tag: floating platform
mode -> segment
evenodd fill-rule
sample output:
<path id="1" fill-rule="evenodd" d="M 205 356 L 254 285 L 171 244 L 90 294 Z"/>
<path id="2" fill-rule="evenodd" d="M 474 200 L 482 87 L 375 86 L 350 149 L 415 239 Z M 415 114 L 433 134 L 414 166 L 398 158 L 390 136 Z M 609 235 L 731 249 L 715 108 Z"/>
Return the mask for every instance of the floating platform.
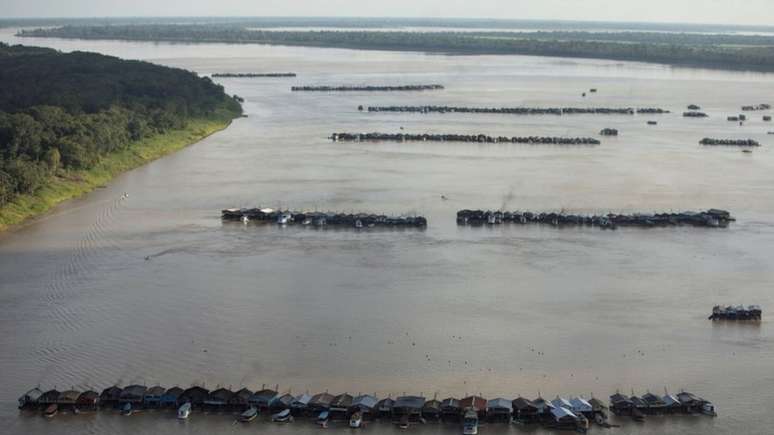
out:
<path id="1" fill-rule="evenodd" d="M 696 118 L 705 118 L 709 116 L 706 113 L 697 111 L 688 111 L 683 113 L 683 117 Z"/>
<path id="2" fill-rule="evenodd" d="M 409 91 L 444 90 L 444 86 L 437 84 L 421 84 L 419 85 L 382 86 L 297 86 L 293 86 L 290 91 L 299 92 L 340 92 L 355 91 L 374 92 Z"/>
<path id="3" fill-rule="evenodd" d="M 759 147 L 760 143 L 752 139 L 723 139 L 703 138 L 699 143 L 705 146 L 730 146 L 753 147 Z"/>
<path id="4" fill-rule="evenodd" d="M 241 221 L 245 223 L 251 222 L 274 223 L 285 225 L 300 225 L 320 227 L 326 227 L 330 226 L 360 228 L 385 227 L 406 227 L 423 228 L 427 226 L 427 219 L 422 216 L 392 216 L 362 213 L 312 212 L 281 210 L 266 208 L 234 208 L 222 210 L 222 219 L 228 221 Z"/>
<path id="5" fill-rule="evenodd" d="M 763 103 L 765 104 L 752 105 L 748 105 L 742 106 L 741 110 L 744 111 L 759 111 L 768 110 L 772 109 L 770 104 L 767 104 Z"/>
<path id="6" fill-rule="evenodd" d="M 699 212 L 664 213 L 648 214 L 629 214 L 584 215 L 550 212 L 514 212 L 471 210 L 466 209 L 457 212 L 457 225 L 496 225 L 505 223 L 528 224 L 545 224 L 555 226 L 591 226 L 606 229 L 615 229 L 619 226 L 640 227 L 661 227 L 686 225 L 712 228 L 727 227 L 729 223 L 736 220 L 727 211 L 715 209 Z"/>
<path id="7" fill-rule="evenodd" d="M 750 305 L 746 307 L 742 305 L 738 305 L 736 306 L 725 306 L 727 307 L 717 306 L 713 307 L 712 314 L 707 318 L 711 320 L 739 320 L 743 321 L 748 320 L 754 320 L 759 321 L 762 317 L 762 308 L 758 305 Z"/>
<path id="8" fill-rule="evenodd" d="M 583 108 L 576 107 L 554 108 L 516 107 L 492 108 L 448 106 L 368 106 L 368 112 L 388 112 L 411 113 L 419 113 L 423 114 L 434 113 L 446 114 L 447 113 L 471 113 L 494 114 L 525 115 L 567 115 L 580 114 L 613 115 L 656 114 L 662 114 L 671 113 L 667 110 L 656 108 Z"/>
<path id="9" fill-rule="evenodd" d="M 334 141 L 349 142 L 383 141 L 396 142 L 454 142 L 477 143 L 505 143 L 561 145 L 597 145 L 601 143 L 598 139 L 579 137 L 555 137 L 533 136 L 519 137 L 491 136 L 483 134 L 474 135 L 456 134 L 426 134 L 382 133 L 375 132 L 371 133 L 333 133 L 329 138 Z"/>
<path id="10" fill-rule="evenodd" d="M 211 75 L 214 78 L 275 78 L 296 77 L 296 73 L 215 73 Z"/>
<path id="11" fill-rule="evenodd" d="M 603 136 L 618 136 L 619 132 L 617 129 L 611 128 L 606 128 L 601 130 L 599 134 Z"/>

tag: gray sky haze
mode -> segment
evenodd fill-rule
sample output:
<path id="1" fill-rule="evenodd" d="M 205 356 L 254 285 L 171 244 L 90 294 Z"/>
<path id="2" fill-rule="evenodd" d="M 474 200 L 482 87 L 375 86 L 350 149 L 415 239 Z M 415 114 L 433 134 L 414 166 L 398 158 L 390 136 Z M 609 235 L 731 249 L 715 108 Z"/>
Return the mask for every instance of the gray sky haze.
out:
<path id="1" fill-rule="evenodd" d="M 392 0 L 386 1 L 346 0 L 174 0 L 0 0 L 1 17 L 86 17 L 127 16 L 337 16 L 398 17 L 447 17 L 608 21 L 705 23 L 752 25 L 766 25 L 774 23 L 774 0 L 747 0 L 743 2 L 732 0 Z"/>

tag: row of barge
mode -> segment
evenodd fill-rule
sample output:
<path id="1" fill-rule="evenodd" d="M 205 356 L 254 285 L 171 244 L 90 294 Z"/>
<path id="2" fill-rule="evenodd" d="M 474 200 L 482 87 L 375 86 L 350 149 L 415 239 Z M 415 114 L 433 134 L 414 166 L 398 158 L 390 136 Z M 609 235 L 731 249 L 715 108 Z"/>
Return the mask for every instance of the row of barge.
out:
<path id="1" fill-rule="evenodd" d="M 762 308 L 758 305 L 750 305 L 746 307 L 742 305 L 732 306 L 720 306 L 718 305 L 713 307 L 712 314 L 707 318 L 711 320 L 739 320 L 743 321 L 748 320 L 760 321 L 762 317 Z"/>
<path id="2" fill-rule="evenodd" d="M 214 78 L 275 78 L 296 77 L 296 73 L 215 73 L 211 75 Z"/>
<path id="3" fill-rule="evenodd" d="M 598 145 L 602 143 L 597 139 L 584 137 L 556 137 L 534 136 L 519 137 L 493 136 L 482 134 L 433 134 L 383 133 L 344 133 L 334 133 L 329 137 L 332 141 L 351 142 L 381 141 L 400 142 L 454 142 L 477 143 L 508 143 L 562 145 Z"/>
<path id="4" fill-rule="evenodd" d="M 245 223 L 253 221 L 263 223 L 294 224 L 319 227 L 332 226 L 362 228 L 385 227 L 404 227 L 423 228 L 427 226 L 427 219 L 422 216 L 392 216 L 363 213 L 349 214 L 343 213 L 321 212 L 286 211 L 267 208 L 233 208 L 222 210 L 222 219 L 229 221 L 241 221 Z"/>
<path id="5" fill-rule="evenodd" d="M 505 223 L 528 224 L 545 224 L 555 226 L 594 226 L 603 229 L 615 229 L 619 226 L 642 227 L 659 227 L 687 225 L 701 227 L 726 227 L 735 220 L 728 211 L 716 209 L 698 212 L 691 212 L 643 214 L 617 214 L 611 213 L 604 215 L 583 215 L 558 212 L 541 213 L 514 211 L 469 210 L 465 209 L 457 212 L 457 224 L 474 226 L 487 225 L 496 225 Z"/>
<path id="6" fill-rule="evenodd" d="M 61 411 L 77 413 L 116 409 L 127 415 L 146 409 L 178 409 L 178 418 L 188 418 L 191 410 L 240 413 L 247 422 L 263 411 L 278 415 L 315 418 L 329 420 L 366 420 L 387 419 L 403 425 L 432 422 L 464 422 L 466 427 L 473 419 L 477 427 L 478 422 L 531 424 L 539 424 L 551 428 L 575 430 L 585 432 L 593 422 L 604 427 L 612 427 L 608 422 L 608 410 L 618 416 L 627 416 L 641 421 L 645 415 L 694 414 L 716 415 L 713 404 L 688 392 L 660 396 L 650 393 L 640 396 L 627 396 L 617 393 L 611 396 L 609 409 L 600 399 L 580 397 L 530 400 L 521 396 L 515 399 L 497 398 L 488 400 L 476 394 L 460 399 L 452 397 L 440 400 L 410 395 L 378 399 L 375 395 L 363 394 L 355 396 L 346 393 L 335 395 L 325 392 L 313 395 L 306 393 L 295 395 L 264 387 L 256 392 L 244 387 L 236 391 L 222 387 L 211 391 L 201 386 L 164 388 L 160 386 L 131 385 L 124 388 L 112 385 L 99 393 L 93 390 L 82 392 L 73 389 L 61 392 L 55 389 L 44 391 L 34 387 L 18 399 L 19 409 L 44 410 L 45 415 L 52 416 Z M 292 421 L 287 417 L 280 421 Z"/>
<path id="7" fill-rule="evenodd" d="M 440 90 L 445 89 L 443 85 L 437 84 L 420 84 L 418 85 L 381 86 L 374 85 L 364 86 L 295 86 L 291 87 L 291 91 L 296 92 L 304 91 L 307 92 L 311 91 L 316 92 L 334 92 L 357 91 L 373 92 L 394 91 L 417 91 Z"/>
<path id="8" fill-rule="evenodd" d="M 729 146 L 752 147 L 759 147 L 760 143 L 752 139 L 723 139 L 707 138 L 703 138 L 699 143 L 705 146 Z"/>
<path id="9" fill-rule="evenodd" d="M 586 108 L 578 107 L 550 108 L 524 107 L 507 107 L 499 108 L 477 107 L 442 106 L 368 106 L 367 112 L 385 112 L 418 113 L 424 114 L 433 113 L 474 113 L 497 114 L 528 115 L 561 115 L 584 114 L 611 115 L 619 114 L 622 115 L 647 114 L 665 114 L 671 111 L 658 108 L 618 108 L 590 107 Z M 358 108 L 362 110 L 362 106 Z"/>

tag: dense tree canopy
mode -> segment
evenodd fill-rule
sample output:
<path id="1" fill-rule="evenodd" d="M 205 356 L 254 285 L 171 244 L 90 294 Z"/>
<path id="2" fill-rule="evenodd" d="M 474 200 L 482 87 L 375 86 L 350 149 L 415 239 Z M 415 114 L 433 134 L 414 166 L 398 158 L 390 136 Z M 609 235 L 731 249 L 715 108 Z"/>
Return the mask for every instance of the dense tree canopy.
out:
<path id="1" fill-rule="evenodd" d="M 311 46 L 474 54 L 510 54 L 626 60 L 735 69 L 774 71 L 774 37 L 766 35 L 717 34 L 649 32 L 538 31 L 534 32 L 473 31 L 469 32 L 434 32 L 338 30 L 306 31 L 261 30 L 234 24 L 138 24 L 134 25 L 71 26 L 21 31 L 20 36 L 35 36 L 73 38 L 201 42 L 258 43 Z"/>
<path id="2" fill-rule="evenodd" d="M 32 193 L 60 169 L 89 169 L 103 155 L 128 147 L 134 141 L 184 126 L 189 119 L 200 117 L 234 117 L 241 113 L 240 103 L 225 95 L 221 86 L 187 71 L 90 53 L 78 52 L 67 54 L 48 49 L 0 44 L 0 125 L 0 207 L 19 193 Z"/>

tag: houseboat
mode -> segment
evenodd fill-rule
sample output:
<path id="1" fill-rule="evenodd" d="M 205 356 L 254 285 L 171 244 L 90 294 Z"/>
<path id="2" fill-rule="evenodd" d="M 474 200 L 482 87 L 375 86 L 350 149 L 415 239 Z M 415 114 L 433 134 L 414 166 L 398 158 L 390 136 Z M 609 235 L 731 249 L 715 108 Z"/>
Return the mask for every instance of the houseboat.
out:
<path id="1" fill-rule="evenodd" d="M 27 392 L 18 399 L 18 409 L 27 409 L 32 408 L 38 406 L 38 399 L 42 396 L 43 392 L 38 388 L 33 388 Z"/>

